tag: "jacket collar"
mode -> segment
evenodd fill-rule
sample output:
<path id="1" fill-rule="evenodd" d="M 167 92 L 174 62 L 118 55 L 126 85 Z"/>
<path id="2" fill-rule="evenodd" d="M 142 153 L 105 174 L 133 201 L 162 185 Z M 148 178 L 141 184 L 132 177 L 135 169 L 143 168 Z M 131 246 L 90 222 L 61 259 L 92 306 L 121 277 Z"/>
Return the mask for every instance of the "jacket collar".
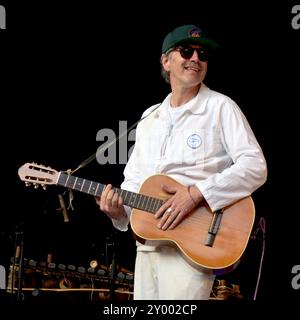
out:
<path id="1" fill-rule="evenodd" d="M 210 90 L 203 82 L 200 87 L 199 91 L 193 104 L 186 109 L 186 112 L 189 112 L 193 114 L 200 114 L 204 111 L 206 104 L 208 98 L 210 94 Z M 169 106 L 172 93 L 169 93 L 168 95 L 157 110 L 155 115 L 156 117 L 160 117 L 163 119 L 167 117 L 168 117 L 167 108 Z"/>

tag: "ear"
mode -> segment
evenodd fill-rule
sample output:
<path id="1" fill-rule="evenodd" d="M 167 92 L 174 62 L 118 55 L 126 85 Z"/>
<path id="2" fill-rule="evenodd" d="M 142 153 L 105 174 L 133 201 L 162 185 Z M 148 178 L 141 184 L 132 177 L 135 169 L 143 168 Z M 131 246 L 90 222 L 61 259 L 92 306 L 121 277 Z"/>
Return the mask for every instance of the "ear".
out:
<path id="1" fill-rule="evenodd" d="M 161 63 L 164 68 L 166 71 L 170 71 L 170 58 L 171 54 L 167 55 L 166 54 L 162 54 L 161 59 Z"/>

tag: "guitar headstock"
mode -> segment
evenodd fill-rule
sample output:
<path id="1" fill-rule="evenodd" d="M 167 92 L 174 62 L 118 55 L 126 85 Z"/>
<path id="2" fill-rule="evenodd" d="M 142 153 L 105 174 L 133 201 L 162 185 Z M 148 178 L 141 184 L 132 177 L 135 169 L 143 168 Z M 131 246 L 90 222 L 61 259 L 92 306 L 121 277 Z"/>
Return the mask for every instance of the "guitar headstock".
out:
<path id="1" fill-rule="evenodd" d="M 59 172 L 49 167 L 44 166 L 33 163 L 27 163 L 23 165 L 18 169 L 18 174 L 21 180 L 25 182 L 26 186 L 28 186 L 32 185 L 36 188 L 40 185 L 45 189 L 47 184 L 48 185 L 56 185 L 59 177 Z"/>

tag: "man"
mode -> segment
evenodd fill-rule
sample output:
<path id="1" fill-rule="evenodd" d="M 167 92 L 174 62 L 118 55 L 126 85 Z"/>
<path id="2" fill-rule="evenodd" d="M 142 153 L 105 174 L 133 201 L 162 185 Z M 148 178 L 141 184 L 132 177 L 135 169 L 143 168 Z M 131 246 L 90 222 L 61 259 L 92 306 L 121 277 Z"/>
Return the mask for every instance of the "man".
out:
<path id="1" fill-rule="evenodd" d="M 261 149 L 246 119 L 237 105 L 229 97 L 209 89 L 203 82 L 206 75 L 209 54 L 216 49 L 217 45 L 214 41 L 206 37 L 201 29 L 194 25 L 184 25 L 175 29 L 166 36 L 163 42 L 161 61 L 163 75 L 171 87 L 171 92 L 160 105 L 153 106 L 144 112 L 143 119 L 137 127 L 135 147 L 124 171 L 125 179 L 121 187 L 132 192 L 138 192 L 145 179 L 155 174 L 162 174 L 170 176 L 181 183 L 175 186 L 165 185 L 161 187 L 171 196 L 156 212 L 157 228 L 165 231 L 175 229 L 195 208 L 200 206 L 206 201 L 210 209 L 214 212 L 248 196 L 266 181 L 267 172 L 266 163 Z M 160 245 L 154 241 L 149 241 L 145 245 L 137 242 L 137 253 L 135 271 L 134 299 L 209 299 L 215 276 L 198 270 L 185 261 L 177 249 Z M 108 215 L 117 229 L 125 231 L 129 222 L 130 208 L 123 205 L 123 199 L 115 192 L 111 185 L 107 185 L 98 202 L 102 211 Z"/>

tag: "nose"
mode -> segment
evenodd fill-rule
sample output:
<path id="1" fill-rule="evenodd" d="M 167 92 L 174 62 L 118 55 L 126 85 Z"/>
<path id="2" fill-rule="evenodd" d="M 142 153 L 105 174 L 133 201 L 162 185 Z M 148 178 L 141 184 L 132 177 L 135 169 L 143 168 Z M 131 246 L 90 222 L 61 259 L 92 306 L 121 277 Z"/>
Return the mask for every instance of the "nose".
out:
<path id="1" fill-rule="evenodd" d="M 193 54 L 190 59 L 191 60 L 196 61 L 200 61 L 196 48 L 193 48 Z"/>

